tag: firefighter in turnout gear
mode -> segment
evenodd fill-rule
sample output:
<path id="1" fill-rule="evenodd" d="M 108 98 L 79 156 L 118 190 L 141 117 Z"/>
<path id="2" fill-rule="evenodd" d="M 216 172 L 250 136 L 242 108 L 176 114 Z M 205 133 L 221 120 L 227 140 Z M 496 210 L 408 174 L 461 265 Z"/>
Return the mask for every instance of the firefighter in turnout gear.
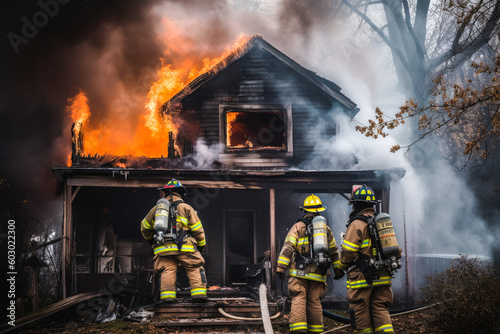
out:
<path id="1" fill-rule="evenodd" d="M 347 296 L 354 333 L 394 333 L 390 316 L 387 309 L 393 303 L 393 293 L 391 287 L 392 270 L 388 267 L 374 265 L 378 253 L 382 252 L 374 236 L 374 230 L 370 231 L 369 219 L 375 215 L 374 206 L 378 203 L 373 190 L 365 185 L 354 185 L 349 202 L 352 207 L 344 238 L 341 242 L 340 268 L 347 271 Z M 395 247 L 394 259 L 399 259 L 402 252 L 396 242 Z M 390 235 L 395 239 L 394 230 Z"/>
<path id="2" fill-rule="evenodd" d="M 319 214 L 326 210 L 318 196 L 312 194 L 305 199 L 304 206 L 300 208 L 305 214 L 292 226 L 287 235 L 283 247 L 279 255 L 277 266 L 277 272 L 280 279 L 285 280 L 288 269 L 288 291 L 291 298 L 291 309 L 289 323 L 291 333 L 319 333 L 324 331 L 321 299 L 326 295 L 326 281 L 330 266 L 333 266 L 336 280 L 344 276 L 344 272 L 340 269 L 339 254 L 335 239 L 324 218 Z"/>
<path id="3" fill-rule="evenodd" d="M 152 245 L 154 252 L 154 267 L 155 273 L 160 275 L 160 297 L 162 301 L 172 302 L 176 300 L 176 292 L 177 270 L 178 265 L 183 266 L 188 277 L 193 301 L 199 302 L 207 300 L 206 289 L 207 284 L 205 272 L 203 266 L 205 262 L 200 253 L 204 250 L 206 244 L 204 230 L 196 211 L 182 199 L 188 191 L 177 179 L 172 179 L 163 187 L 158 189 L 162 191 L 162 197 L 141 222 L 141 231 L 144 238 Z"/>

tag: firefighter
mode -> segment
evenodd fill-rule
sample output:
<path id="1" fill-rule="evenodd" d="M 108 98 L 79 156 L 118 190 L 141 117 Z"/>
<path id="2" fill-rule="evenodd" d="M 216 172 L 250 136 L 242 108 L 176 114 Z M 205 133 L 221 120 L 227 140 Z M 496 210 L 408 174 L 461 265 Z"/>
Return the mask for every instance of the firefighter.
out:
<path id="1" fill-rule="evenodd" d="M 326 295 L 326 279 L 329 272 L 329 267 L 333 266 L 336 280 L 344 276 L 344 272 L 338 268 L 340 264 L 337 245 L 330 228 L 325 224 L 326 236 L 325 240 L 327 252 L 327 257 L 331 260 L 325 265 L 318 265 L 316 261 L 311 261 L 311 254 L 312 238 L 310 226 L 314 218 L 326 210 L 318 196 L 312 194 L 304 200 L 304 206 L 300 208 L 304 214 L 292 227 L 288 233 L 278 259 L 277 274 L 281 280 L 286 281 L 286 273 L 288 269 L 288 291 L 291 298 L 291 309 L 289 323 L 291 333 L 318 333 L 324 331 L 321 300 Z"/>
<path id="2" fill-rule="evenodd" d="M 347 271 L 347 299 L 349 303 L 349 310 L 352 322 L 352 327 L 356 333 L 394 333 L 388 309 L 393 301 L 393 293 L 391 287 L 391 274 L 387 268 L 374 269 L 373 259 L 377 252 L 381 252 L 373 241 L 367 221 L 367 218 L 374 216 L 375 212 L 374 206 L 378 203 L 373 190 L 365 185 L 353 186 L 349 203 L 352 207 L 344 238 L 341 243 L 340 268 Z M 397 254 L 397 258 L 401 258 L 401 249 L 398 245 Z"/>
<path id="3" fill-rule="evenodd" d="M 200 252 L 204 251 L 206 243 L 204 230 L 196 211 L 188 204 L 184 202 L 183 198 L 187 192 L 186 188 L 176 179 L 171 179 L 164 187 L 158 188 L 163 196 L 177 212 L 175 219 L 175 229 L 177 237 L 174 241 L 170 238 L 161 243 L 155 242 L 155 214 L 157 206 L 153 207 L 141 223 L 141 231 L 144 238 L 153 246 L 154 254 L 154 267 L 155 273 L 160 275 L 160 297 L 162 301 L 172 302 L 176 301 L 176 291 L 177 269 L 178 265 L 183 266 L 189 280 L 191 296 L 194 302 L 203 302 L 207 300 L 206 289 L 207 282 L 203 266 L 205 262 Z"/>

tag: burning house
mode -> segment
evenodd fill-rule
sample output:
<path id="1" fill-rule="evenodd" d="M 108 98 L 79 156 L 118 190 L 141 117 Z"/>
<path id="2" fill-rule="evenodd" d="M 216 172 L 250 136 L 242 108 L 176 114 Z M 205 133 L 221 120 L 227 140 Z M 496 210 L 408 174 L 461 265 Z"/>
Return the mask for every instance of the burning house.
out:
<path id="1" fill-rule="evenodd" d="M 171 120 L 176 126 L 162 134 L 165 150 L 160 156 L 102 155 L 85 153 L 86 133 L 76 121 L 73 130 L 72 166 L 53 168 L 64 188 L 63 257 L 63 287 L 65 296 L 96 290 L 108 283 L 115 273 L 125 274 L 134 279 L 151 269 L 152 248 L 141 238 L 140 222 L 159 197 L 155 189 L 175 176 L 189 189 L 185 200 L 197 210 L 205 229 L 207 242 L 205 258 L 208 284 L 212 286 L 237 286 L 245 283 L 244 273 L 248 265 L 259 262 L 268 250 L 273 267 L 288 229 L 299 217 L 304 198 L 311 193 L 319 195 L 328 208 L 325 215 L 336 237 L 343 230 L 348 208 L 347 200 L 353 184 L 369 184 L 383 202 L 383 211 L 389 212 L 390 186 L 404 175 L 404 170 L 332 170 L 327 164 L 313 169 L 305 167 L 312 154 L 321 155 L 310 139 L 311 134 L 320 131 L 326 140 L 334 140 L 341 129 L 328 115 L 339 113 L 352 118 L 358 111 L 356 104 L 343 94 L 339 86 L 300 65 L 258 36 L 254 36 L 208 71 L 198 76 L 160 107 L 159 118 Z M 209 150 L 212 158 L 196 163 L 200 142 Z M 273 269 L 270 287 L 280 290 Z M 329 291 L 330 297 L 335 297 L 335 291 Z"/>

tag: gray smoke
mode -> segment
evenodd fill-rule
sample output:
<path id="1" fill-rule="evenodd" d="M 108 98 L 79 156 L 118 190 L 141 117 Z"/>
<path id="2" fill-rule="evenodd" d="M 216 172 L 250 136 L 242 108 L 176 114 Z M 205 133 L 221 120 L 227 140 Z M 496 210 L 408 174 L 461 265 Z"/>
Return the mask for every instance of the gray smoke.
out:
<path id="1" fill-rule="evenodd" d="M 354 130 L 355 123 L 334 109 L 324 118 L 340 126 L 341 131 L 336 138 L 326 138 L 320 123 L 308 136 L 316 145 L 307 163 L 297 167 L 305 169 L 389 169 L 402 166 L 406 171 L 404 178 L 392 184 L 390 209 L 395 223 L 405 224 L 407 235 L 403 236 L 403 228 L 396 229 L 401 245 L 405 239 L 408 244 L 408 256 L 420 253 L 475 254 L 491 256 L 495 240 L 493 236 L 498 230 L 491 221 L 487 221 L 466 178 L 466 174 L 450 165 L 445 159 L 439 138 L 433 138 L 413 147 L 411 154 L 404 152 L 390 153 L 390 148 L 397 143 L 408 144 L 410 139 L 409 127 L 403 126 L 391 132 L 389 137 L 376 139 L 366 138 Z M 374 119 L 374 111 L 377 106 L 390 115 L 394 115 L 404 103 L 405 98 L 399 91 L 397 79 L 391 65 L 392 59 L 386 46 L 363 31 L 357 31 L 356 20 L 341 20 L 343 13 L 339 12 L 335 18 L 325 20 L 323 13 L 316 15 L 314 11 L 297 11 L 296 7 L 310 2 L 284 1 L 282 9 L 283 16 L 296 14 L 289 21 L 299 26 L 308 23 L 302 38 L 308 40 L 302 48 L 290 49 L 285 47 L 281 50 L 300 63 L 342 87 L 342 92 L 361 108 L 354 121 L 366 124 L 368 119 Z M 422 159 L 410 158 L 416 156 L 426 157 Z M 317 116 L 318 112 L 314 110 L 310 113 Z M 345 25 L 339 26 L 339 20 Z"/>
<path id="2" fill-rule="evenodd" d="M 395 111 L 405 100 L 398 90 L 388 50 L 372 38 L 352 31 L 356 28 L 354 20 L 344 20 L 345 12 L 336 10 L 329 1 L 201 1 L 62 1 L 48 0 L 29 4 L 10 2 L 0 12 L 4 37 L 12 32 L 26 40 L 4 38 L 0 66 L 1 89 L 0 94 L 0 151 L 2 155 L 0 172 L 29 194 L 32 201 L 42 203 L 59 189 L 50 168 L 52 164 L 65 165 L 70 145 L 66 111 L 67 99 L 81 89 L 87 92 L 93 115 L 90 121 L 107 123 L 131 113 L 140 118 L 146 94 L 162 58 L 167 64 L 182 61 L 179 56 L 188 53 L 197 55 L 199 61 L 207 57 L 217 57 L 242 34 L 249 35 L 259 34 L 297 62 L 340 85 L 343 93 L 357 103 L 361 110 L 355 119 L 363 123 L 373 115 L 375 107 Z M 390 154 L 389 149 L 396 141 L 404 143 L 407 129 L 398 129 L 388 138 L 373 140 L 354 132 L 352 122 L 333 110 L 326 118 L 342 126 L 339 138 L 325 138 L 320 129 L 312 134 L 317 150 L 329 152 L 329 169 L 383 169 L 401 166 L 407 171 L 403 180 L 393 186 L 391 210 L 399 221 L 407 221 L 409 231 L 414 231 L 416 253 L 421 242 L 433 252 L 468 252 L 490 254 L 491 238 L 485 222 L 477 211 L 474 196 L 460 174 L 451 168 L 438 154 L 415 169 L 404 153 Z M 195 151 L 200 154 L 193 158 L 193 165 L 202 168 L 211 164 L 216 148 L 199 143 Z M 313 154 L 308 164 L 299 168 L 319 169 L 325 160 Z M 40 14 L 48 3 L 58 3 L 58 10 L 53 16 Z M 30 22 L 35 25 L 36 31 L 25 28 Z M 464 233 L 468 235 L 467 243 L 462 242 Z M 177 37 L 186 43 L 174 43 Z M 434 149 L 439 154 L 437 142 Z"/>

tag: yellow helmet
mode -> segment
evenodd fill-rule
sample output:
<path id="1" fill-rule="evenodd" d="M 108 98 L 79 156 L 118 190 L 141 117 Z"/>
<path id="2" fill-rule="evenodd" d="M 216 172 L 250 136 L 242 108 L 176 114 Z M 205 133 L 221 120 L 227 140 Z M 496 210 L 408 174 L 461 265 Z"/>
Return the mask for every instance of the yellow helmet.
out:
<path id="1" fill-rule="evenodd" d="M 317 213 L 325 211 L 327 208 L 323 206 L 321 201 L 319 197 L 313 194 L 311 194 L 305 199 L 304 203 L 304 207 L 300 208 L 308 212 Z"/>

